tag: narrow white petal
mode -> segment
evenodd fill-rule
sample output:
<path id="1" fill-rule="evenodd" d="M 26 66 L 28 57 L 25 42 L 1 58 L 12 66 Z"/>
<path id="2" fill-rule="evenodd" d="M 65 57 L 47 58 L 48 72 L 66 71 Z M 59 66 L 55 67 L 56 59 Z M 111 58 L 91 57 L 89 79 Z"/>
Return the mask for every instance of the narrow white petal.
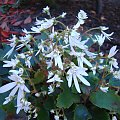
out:
<path id="1" fill-rule="evenodd" d="M 88 65 L 90 67 L 92 67 L 92 65 L 87 59 L 83 57 L 83 59 L 84 63 Z"/>
<path id="2" fill-rule="evenodd" d="M 80 93 L 81 93 L 79 85 L 77 79 L 76 75 L 73 75 L 73 78 L 76 90 Z"/>
<path id="3" fill-rule="evenodd" d="M 17 100 L 17 106 L 20 106 L 21 104 L 21 100 L 24 96 L 24 94 L 23 90 L 19 89 L 18 91 Z"/>
<path id="4" fill-rule="evenodd" d="M 77 72 L 76 73 L 76 74 L 80 74 L 84 76 L 88 76 L 88 74 L 86 73 L 84 68 L 78 68 Z"/>
<path id="5" fill-rule="evenodd" d="M 21 108 L 22 107 L 17 107 L 16 115 L 17 114 L 20 112 Z"/>
<path id="6" fill-rule="evenodd" d="M 46 55 L 46 57 L 54 58 L 53 57 L 54 51 L 52 51 L 52 52 Z"/>
<path id="7" fill-rule="evenodd" d="M 16 83 L 14 82 L 10 83 L 9 83 L 1 87 L 0 88 L 0 93 L 3 93 L 8 91 L 12 89 L 12 88 L 16 86 Z"/>
<path id="8" fill-rule="evenodd" d="M 117 53 L 118 50 L 115 49 L 117 48 L 117 46 L 114 46 L 111 48 L 108 56 L 109 58 L 113 57 Z M 116 50 L 116 51 L 115 51 Z"/>
<path id="9" fill-rule="evenodd" d="M 55 82 L 54 77 L 50 79 L 46 82 L 48 83 L 51 82 Z"/>
<path id="10" fill-rule="evenodd" d="M 9 50 L 3 58 L 5 58 L 7 56 L 8 59 L 9 57 L 12 53 L 15 47 L 16 46 L 12 47 L 13 48 Z"/>
<path id="11" fill-rule="evenodd" d="M 83 63 L 82 59 L 78 57 L 77 59 L 78 63 L 78 66 L 83 67 Z"/>
<path id="12" fill-rule="evenodd" d="M 24 84 L 24 90 L 25 92 L 30 93 L 30 91 Z"/>
<path id="13" fill-rule="evenodd" d="M 68 86 L 69 87 L 71 87 L 72 83 L 72 74 L 69 74 L 69 76 L 67 76 Z"/>
<path id="14" fill-rule="evenodd" d="M 18 86 L 17 86 L 10 92 L 9 96 L 14 96 L 16 93 L 18 89 Z"/>
<path id="15" fill-rule="evenodd" d="M 77 74 L 77 76 L 80 80 L 81 82 L 88 86 L 90 86 L 90 84 L 84 77 L 79 74 Z"/>
<path id="16" fill-rule="evenodd" d="M 57 61 L 58 67 L 62 70 L 63 70 L 63 66 L 62 61 L 60 56 L 57 57 Z"/>

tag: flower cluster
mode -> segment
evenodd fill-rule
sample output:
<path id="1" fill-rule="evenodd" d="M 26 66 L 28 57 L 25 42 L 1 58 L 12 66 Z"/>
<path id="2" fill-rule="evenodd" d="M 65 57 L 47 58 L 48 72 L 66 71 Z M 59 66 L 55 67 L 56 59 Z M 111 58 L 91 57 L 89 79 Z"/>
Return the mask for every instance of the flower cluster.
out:
<path id="1" fill-rule="evenodd" d="M 90 40 L 92 44 L 97 43 L 101 47 L 106 39 L 111 40 L 112 33 L 108 35 L 105 31 L 109 28 L 102 26 L 94 28 L 87 31 L 82 31 L 78 32 L 80 27 L 85 23 L 85 21 L 88 17 L 86 13 L 81 9 L 77 16 L 78 22 L 70 28 L 59 21 L 59 19 L 65 17 L 66 13 L 64 13 L 60 16 L 51 18 L 49 7 L 43 8 L 43 13 L 46 13 L 50 18 L 46 18 L 42 20 L 36 19 L 35 26 L 32 27 L 30 31 L 24 30 L 25 36 L 19 37 L 13 35 L 9 42 L 8 46 L 10 46 L 9 51 L 5 54 L 4 59 L 9 58 L 3 61 L 3 67 L 7 67 L 11 69 L 8 77 L 11 82 L 0 87 L 0 94 L 11 90 L 9 96 L 5 98 L 5 100 L 3 104 L 7 104 L 13 100 L 17 100 L 16 111 L 17 115 L 22 109 L 27 113 L 31 113 L 28 117 L 37 117 L 37 113 L 39 110 L 39 106 L 35 104 L 30 98 L 34 95 L 34 99 L 39 99 L 43 98 L 43 100 L 40 105 L 41 107 L 44 102 L 44 98 L 47 98 L 46 96 L 52 96 L 55 94 L 61 94 L 61 90 L 64 89 L 64 84 L 66 84 L 70 91 L 74 90 L 75 94 L 83 93 L 82 88 L 83 86 L 88 88 L 92 90 L 92 83 L 88 76 L 91 74 L 95 76 L 99 75 L 101 81 L 96 88 L 106 93 L 109 91 L 109 81 L 105 80 L 107 76 L 111 75 L 115 78 L 120 79 L 120 72 L 117 61 L 114 56 L 117 52 L 117 46 L 113 46 L 110 50 L 108 54 L 104 54 L 94 50 L 92 52 L 89 42 Z M 92 36 L 88 34 L 93 30 L 99 30 L 99 33 Z M 60 116 L 56 115 L 54 111 L 53 113 L 55 119 L 58 120 Z M 57 24 L 62 26 L 61 30 L 57 29 Z"/>

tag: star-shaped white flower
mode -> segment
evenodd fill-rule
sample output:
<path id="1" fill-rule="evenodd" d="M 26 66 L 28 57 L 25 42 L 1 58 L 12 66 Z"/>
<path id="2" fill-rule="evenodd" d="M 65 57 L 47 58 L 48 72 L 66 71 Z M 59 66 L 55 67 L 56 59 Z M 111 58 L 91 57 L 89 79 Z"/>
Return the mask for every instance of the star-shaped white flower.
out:
<path id="1" fill-rule="evenodd" d="M 94 42 L 98 42 L 99 45 L 102 46 L 105 40 L 105 36 L 102 34 L 100 35 L 95 35 L 95 39 Z"/>
<path id="2" fill-rule="evenodd" d="M 108 92 L 109 87 L 105 87 L 101 86 L 100 89 L 102 91 L 106 93 Z"/>
<path id="3" fill-rule="evenodd" d="M 86 70 L 87 69 L 83 68 L 77 66 L 73 63 L 71 63 L 71 68 L 68 70 L 66 80 L 67 78 L 68 83 L 68 87 L 71 87 L 72 83 L 72 79 L 74 82 L 76 90 L 80 93 L 81 92 L 80 89 L 79 85 L 78 80 L 82 82 L 84 84 L 88 86 L 90 86 L 90 83 L 82 76 L 88 76 L 87 72 L 86 74 Z"/>
<path id="4" fill-rule="evenodd" d="M 18 104 L 18 103 L 20 100 L 22 96 L 22 94 L 26 93 L 24 92 L 29 93 L 30 92 L 26 86 L 25 87 L 25 82 L 20 76 L 16 74 L 11 74 L 13 75 L 8 76 L 9 79 L 13 81 L 13 82 L 7 84 L 2 86 L 1 88 L 0 86 L 0 93 L 3 93 L 8 91 L 12 89 L 12 90 L 9 95 L 6 99 L 6 101 L 2 104 L 8 104 L 6 103 L 10 102 L 17 92 L 18 90 L 17 101 L 17 106 Z"/>
<path id="5" fill-rule="evenodd" d="M 55 50 L 45 56 L 52 59 L 54 59 L 55 63 L 55 67 L 56 66 L 58 65 L 58 66 L 62 71 L 63 69 L 63 65 L 61 57 L 63 55 L 61 55 L 59 50 L 57 49 L 53 49 Z"/>
<path id="6" fill-rule="evenodd" d="M 103 32 L 109 29 L 109 28 L 104 26 L 100 26 L 101 31 L 102 33 L 105 37 L 106 38 L 109 40 L 113 38 L 110 37 L 115 33 L 113 32 L 109 34 L 108 34 L 105 32 Z"/>
<path id="7" fill-rule="evenodd" d="M 2 67 L 12 67 L 14 69 L 19 62 L 19 60 L 17 59 L 11 59 L 11 61 L 2 61 L 7 64 L 2 65 L 4 66 Z"/>
<path id="8" fill-rule="evenodd" d="M 84 52 L 75 52 L 73 48 L 71 53 L 69 54 L 74 55 L 77 57 L 78 65 L 78 66 L 83 67 L 83 63 L 84 63 L 90 67 L 92 67 L 92 65 L 85 57 L 84 58 L 85 54 Z"/>
<path id="9" fill-rule="evenodd" d="M 63 80 L 61 80 L 59 76 L 56 74 L 51 73 L 53 72 L 49 72 L 48 78 L 49 80 L 48 79 L 47 83 L 54 82 L 52 83 L 57 82 L 63 82 Z"/>
<path id="10" fill-rule="evenodd" d="M 79 12 L 77 17 L 78 19 L 78 20 L 77 24 L 72 28 L 77 29 L 81 26 L 80 25 L 84 24 L 86 19 L 88 18 L 86 13 L 82 10 L 79 11 L 81 12 Z"/>
<path id="11" fill-rule="evenodd" d="M 50 85 L 48 88 L 48 94 L 50 94 L 54 92 L 54 88 Z"/>

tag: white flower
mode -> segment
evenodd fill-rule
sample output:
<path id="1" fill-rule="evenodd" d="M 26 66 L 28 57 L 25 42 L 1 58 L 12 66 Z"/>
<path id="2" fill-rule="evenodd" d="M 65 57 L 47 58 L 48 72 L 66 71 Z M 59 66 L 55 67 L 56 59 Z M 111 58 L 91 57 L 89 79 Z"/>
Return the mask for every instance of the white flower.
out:
<path id="1" fill-rule="evenodd" d="M 36 57 L 40 52 L 40 51 L 44 52 L 44 42 L 45 41 L 41 40 L 41 43 L 38 44 L 38 49 L 39 49 L 35 55 Z"/>
<path id="2" fill-rule="evenodd" d="M 19 68 L 19 70 L 10 70 L 9 72 L 13 73 L 14 74 L 18 74 L 16 75 L 22 76 L 24 71 L 23 68 Z"/>
<path id="3" fill-rule="evenodd" d="M 12 39 L 8 40 L 10 43 L 9 44 L 11 48 L 6 54 L 4 57 L 8 56 L 7 57 L 7 58 L 11 55 L 16 45 L 17 38 L 16 35 L 12 35 Z"/>
<path id="4" fill-rule="evenodd" d="M 53 26 L 53 25 L 55 18 L 50 19 L 40 20 L 36 19 L 36 23 L 35 24 L 40 26 L 34 27 L 33 27 L 30 29 L 36 33 L 39 33 L 43 30 L 47 29 Z"/>
<path id="5" fill-rule="evenodd" d="M 78 65 L 78 66 L 83 67 L 83 63 L 84 63 L 90 67 L 92 67 L 92 64 L 84 57 L 85 55 L 85 53 L 81 52 L 75 52 L 73 48 L 71 53 L 69 54 L 74 55 L 77 57 Z"/>
<path id="6" fill-rule="evenodd" d="M 90 86 L 90 83 L 82 76 L 87 76 L 89 75 L 85 72 L 86 70 L 87 69 L 76 66 L 74 63 L 71 63 L 71 68 L 68 70 L 67 75 L 68 86 L 71 87 L 72 83 L 72 79 L 73 79 L 76 89 L 79 93 L 81 92 L 80 89 L 78 81 L 79 80 L 83 83 L 88 86 Z"/>
<path id="7" fill-rule="evenodd" d="M 113 32 L 110 34 L 105 33 L 104 31 L 109 29 L 109 28 L 104 26 L 100 26 L 101 31 L 102 33 L 108 40 L 112 39 L 111 36 L 115 33 Z"/>
<path id="8" fill-rule="evenodd" d="M 55 18 L 50 19 L 40 20 L 36 19 L 36 23 L 35 24 L 40 26 L 34 27 L 32 27 L 31 30 L 37 32 L 35 33 L 40 33 L 40 31 L 47 29 L 53 26 L 53 25 Z"/>
<path id="9" fill-rule="evenodd" d="M 82 10 L 80 10 L 80 12 L 78 14 L 77 19 L 78 17 L 78 21 L 77 24 L 72 28 L 76 29 L 79 28 L 81 24 L 84 24 L 86 18 L 87 19 L 88 18 L 86 13 Z"/>
<path id="10" fill-rule="evenodd" d="M 114 71 L 113 74 L 116 79 L 120 79 L 120 70 L 118 71 Z"/>
<path id="11" fill-rule="evenodd" d="M 71 47 L 75 46 L 80 48 L 81 49 L 86 49 L 87 46 L 84 44 L 89 40 L 81 41 L 81 38 L 80 33 L 76 32 L 78 31 L 72 30 L 70 35 L 68 39 L 69 39 L 69 41 L 70 47 Z"/>
<path id="12" fill-rule="evenodd" d="M 95 35 L 96 40 L 95 38 L 94 42 L 98 42 L 99 45 L 102 46 L 105 40 L 105 36 L 103 34 L 99 35 Z"/>
<path id="13" fill-rule="evenodd" d="M 47 67 L 47 69 L 51 68 L 53 63 L 52 60 L 48 60 L 46 61 Z"/>
<path id="14" fill-rule="evenodd" d="M 60 51 L 59 51 L 56 49 L 50 53 L 45 56 L 48 57 L 52 59 L 54 58 L 55 62 L 55 66 L 57 66 L 58 64 L 58 66 L 62 71 L 63 69 L 63 65 L 61 57 L 62 55 L 60 53 Z"/>
<path id="15" fill-rule="evenodd" d="M 12 47 L 16 46 L 16 42 L 18 38 L 17 39 L 16 35 L 12 35 L 12 39 L 8 40 L 10 43 L 9 45 Z"/>
<path id="16" fill-rule="evenodd" d="M 53 25 L 52 30 L 52 32 L 49 36 L 50 39 L 53 39 L 57 34 L 57 32 L 55 32 L 54 27 Z"/>
<path id="17" fill-rule="evenodd" d="M 48 88 L 48 94 L 50 94 L 54 92 L 54 88 L 50 85 Z"/>
<path id="18" fill-rule="evenodd" d="M 29 69 L 30 67 L 31 69 L 31 64 L 30 59 L 31 61 L 31 56 L 26 56 L 27 58 L 25 60 L 26 67 L 27 65 Z"/>
<path id="19" fill-rule="evenodd" d="M 100 26 L 101 31 L 104 31 L 109 29 L 109 27 L 104 26 Z"/>
<path id="20" fill-rule="evenodd" d="M 38 114 L 36 112 L 33 118 L 37 118 Z"/>
<path id="21" fill-rule="evenodd" d="M 111 66 L 110 70 L 113 71 L 113 67 L 118 68 L 119 68 L 117 60 L 118 59 L 112 58 L 111 59 L 109 62 L 109 63 Z"/>
<path id="22" fill-rule="evenodd" d="M 55 120 L 59 120 L 59 116 L 57 115 L 55 115 L 54 118 Z"/>
<path id="23" fill-rule="evenodd" d="M 19 54 L 16 56 L 23 59 L 25 59 L 25 54 L 23 53 Z"/>
<path id="24" fill-rule="evenodd" d="M 83 19 L 83 20 L 88 18 L 86 13 L 82 10 L 80 10 L 80 12 L 78 14 L 78 18 L 79 20 Z"/>
<path id="25" fill-rule="evenodd" d="M 2 67 L 12 67 L 14 69 L 19 62 L 19 60 L 17 59 L 11 59 L 11 61 L 2 61 L 7 64 L 2 65 L 4 66 Z"/>
<path id="26" fill-rule="evenodd" d="M 47 83 L 52 82 L 54 83 L 54 82 L 63 82 L 63 80 L 60 79 L 60 77 L 56 74 L 55 75 L 52 72 L 49 72 L 48 78 L 49 80 L 47 81 Z M 51 79 L 50 77 L 52 77 Z M 54 75 L 54 76 L 53 75 Z M 50 79 L 49 78 L 50 78 Z"/>
<path id="27" fill-rule="evenodd" d="M 32 36 L 29 34 L 27 34 L 23 37 L 24 36 L 20 37 L 19 43 L 20 41 L 20 44 L 15 47 L 17 47 L 16 50 L 18 50 L 27 45 L 31 40 Z"/>
<path id="28" fill-rule="evenodd" d="M 114 116 L 113 115 L 112 120 L 117 120 L 117 118 L 118 117 Z"/>
<path id="29" fill-rule="evenodd" d="M 109 58 L 113 57 L 117 52 L 119 50 L 116 50 L 117 46 L 113 46 L 110 50 L 108 57 Z"/>
<path id="30" fill-rule="evenodd" d="M 89 58 L 96 58 L 97 54 L 92 52 L 88 51 L 88 49 L 84 49 L 84 53 L 85 52 L 88 57 L 89 55 Z"/>
<path id="31" fill-rule="evenodd" d="M 40 97 L 40 93 L 35 93 L 36 98 L 37 97 Z"/>
<path id="32" fill-rule="evenodd" d="M 43 7 L 43 13 L 49 13 L 49 9 L 50 9 L 47 5 L 44 9 Z"/>
<path id="33" fill-rule="evenodd" d="M 109 87 L 101 87 L 103 86 L 100 87 L 101 91 L 102 91 L 106 93 L 108 92 Z"/>
<path id="34" fill-rule="evenodd" d="M 65 17 L 67 13 L 65 12 L 63 12 L 61 16 L 63 19 Z"/>
<path id="35" fill-rule="evenodd" d="M 31 30 L 35 33 L 40 33 L 42 29 L 40 28 L 42 27 L 38 26 L 36 27 L 32 27 Z"/>
<path id="36" fill-rule="evenodd" d="M 96 66 L 92 67 L 91 69 L 93 73 L 94 76 L 96 73 Z"/>
<path id="37" fill-rule="evenodd" d="M 27 112 L 32 109 L 31 108 L 30 106 L 32 104 L 26 100 L 22 97 L 21 98 L 18 105 L 18 102 L 17 104 L 17 112 L 16 110 L 17 115 L 20 111 L 21 110 L 25 110 L 23 111 Z M 23 94 L 22 92 L 21 94 Z"/>
<path id="38" fill-rule="evenodd" d="M 0 86 L 0 93 L 3 93 L 8 91 L 12 89 L 13 89 L 10 93 L 8 97 L 7 99 L 6 97 L 6 102 L 5 100 L 4 104 L 8 103 L 11 99 L 10 98 L 14 97 L 14 96 L 18 90 L 17 103 L 18 106 L 18 103 L 21 98 L 22 96 L 23 98 L 22 94 L 24 94 L 24 92 L 30 93 L 28 92 L 30 92 L 26 86 L 25 87 L 25 82 L 24 81 L 21 77 L 16 74 L 12 74 L 11 76 L 8 76 L 9 79 L 13 81 L 13 82 L 7 84 L 2 86 L 1 88 Z"/>

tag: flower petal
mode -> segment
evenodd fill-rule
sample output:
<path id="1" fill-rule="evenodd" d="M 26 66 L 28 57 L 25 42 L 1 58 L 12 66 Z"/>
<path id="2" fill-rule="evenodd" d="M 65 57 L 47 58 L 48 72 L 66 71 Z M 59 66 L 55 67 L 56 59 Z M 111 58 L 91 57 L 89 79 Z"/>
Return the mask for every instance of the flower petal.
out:
<path id="1" fill-rule="evenodd" d="M 1 87 L 0 88 L 0 93 L 3 93 L 8 91 L 12 89 L 12 88 L 16 86 L 16 83 L 14 82 L 10 83 L 9 83 Z"/>
<path id="2" fill-rule="evenodd" d="M 90 86 L 90 84 L 84 77 L 79 74 L 77 74 L 77 76 L 80 80 L 81 82 L 88 86 Z"/>
<path id="3" fill-rule="evenodd" d="M 73 78 L 76 90 L 80 93 L 81 93 L 80 89 L 76 75 L 73 75 Z"/>
<path id="4" fill-rule="evenodd" d="M 110 58 L 113 57 L 117 53 L 118 50 L 116 50 L 117 46 L 114 46 L 110 49 L 110 52 L 109 52 L 108 58 Z M 116 50 L 116 51 L 115 50 Z"/>
<path id="5" fill-rule="evenodd" d="M 92 65 L 87 59 L 83 57 L 83 59 L 84 63 L 90 67 L 92 67 Z"/>
<path id="6" fill-rule="evenodd" d="M 68 86 L 69 87 L 71 87 L 72 83 L 72 74 L 69 74 L 69 76 L 67 76 Z"/>
<path id="7" fill-rule="evenodd" d="M 25 92 L 30 93 L 30 91 L 24 84 L 24 90 Z"/>
<path id="8" fill-rule="evenodd" d="M 16 93 L 18 89 L 18 86 L 17 86 L 10 92 L 9 96 L 14 96 Z"/>

